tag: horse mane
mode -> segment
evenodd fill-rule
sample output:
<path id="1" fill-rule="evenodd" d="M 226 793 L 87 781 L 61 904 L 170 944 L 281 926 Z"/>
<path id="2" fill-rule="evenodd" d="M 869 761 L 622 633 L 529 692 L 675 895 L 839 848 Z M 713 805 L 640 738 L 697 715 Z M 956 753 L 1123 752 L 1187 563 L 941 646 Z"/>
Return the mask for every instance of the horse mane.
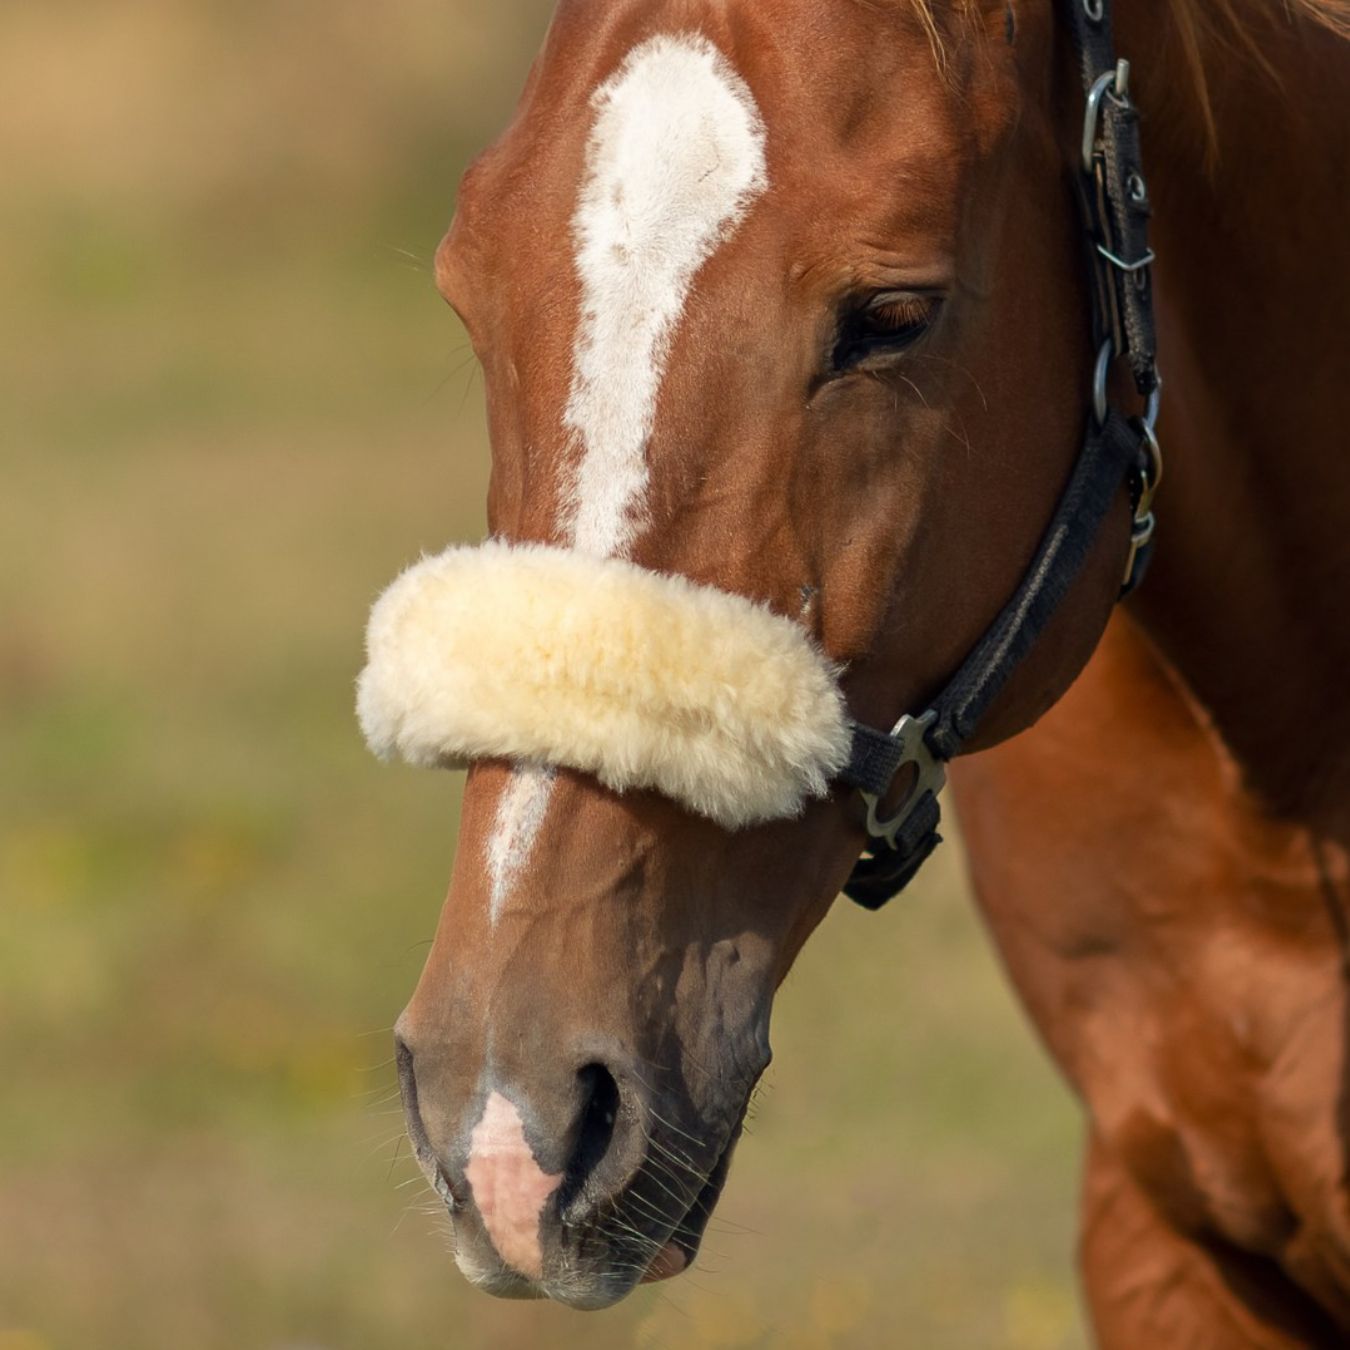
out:
<path id="1" fill-rule="evenodd" d="M 1219 26 L 1226 26 L 1247 45 L 1253 41 L 1249 23 L 1239 11 L 1243 0 L 1170 0 L 1170 6 L 1179 27 L 1199 37 Z M 1329 29 L 1341 37 L 1350 40 L 1350 0 L 1275 0 L 1291 19 L 1302 17 Z M 866 7 L 883 8 L 906 4 L 916 12 L 923 27 L 934 41 L 941 43 L 942 37 L 937 14 L 937 0 L 857 0 Z M 964 15 L 980 8 L 980 0 L 958 0 L 954 8 Z M 1271 0 L 1257 0 L 1268 5 Z"/>
<path id="2" fill-rule="evenodd" d="M 1292 0 L 1292 7 L 1303 11 L 1314 21 L 1328 28 L 1343 38 L 1350 40 L 1350 4 L 1345 0 Z"/>
<path id="3" fill-rule="evenodd" d="M 1218 155 L 1218 131 L 1210 91 L 1208 68 L 1212 61 L 1243 55 L 1279 85 L 1282 80 L 1263 48 L 1257 18 L 1265 18 L 1277 5 L 1288 22 L 1308 21 L 1350 42 L 1350 0 L 1167 0 L 1180 50 L 1205 127 L 1211 160 Z M 865 7 L 882 9 L 907 6 L 919 21 L 941 70 L 947 70 L 947 37 L 953 28 L 966 30 L 988 0 L 958 0 L 950 8 L 940 7 L 942 0 L 854 0 Z"/>
<path id="4" fill-rule="evenodd" d="M 1238 56 L 1245 56 L 1279 86 L 1284 82 L 1263 48 L 1259 28 L 1245 8 L 1272 8 L 1266 0 L 1169 0 L 1168 6 L 1173 17 L 1182 54 L 1205 126 L 1210 161 L 1218 154 L 1218 131 L 1210 94 L 1208 72 L 1209 62 Z M 1288 22 L 1308 21 L 1325 28 L 1344 39 L 1350 40 L 1350 0 L 1277 0 Z"/>

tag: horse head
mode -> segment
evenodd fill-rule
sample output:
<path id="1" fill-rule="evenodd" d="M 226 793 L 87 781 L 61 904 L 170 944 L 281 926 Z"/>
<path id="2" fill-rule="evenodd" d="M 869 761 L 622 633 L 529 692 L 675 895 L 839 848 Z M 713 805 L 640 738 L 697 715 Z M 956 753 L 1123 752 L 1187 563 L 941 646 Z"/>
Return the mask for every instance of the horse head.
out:
<path id="1" fill-rule="evenodd" d="M 769 1050 L 773 995 L 850 874 L 866 841 L 860 801 L 837 783 L 852 722 L 884 727 L 933 698 L 1002 611 L 1034 558 L 1080 452 L 1093 374 L 1091 307 L 1071 175 L 1083 105 L 1069 48 L 1048 4 L 785 0 L 563 0 L 511 126 L 464 177 L 454 222 L 436 257 L 439 287 L 466 325 L 484 372 L 493 448 L 489 545 L 422 563 L 378 608 L 370 641 L 398 646 L 361 692 L 371 740 L 423 762 L 470 764 L 454 875 L 425 971 L 397 1029 L 403 1095 L 418 1159 L 453 1214 L 459 1267 L 487 1291 L 599 1308 L 692 1262 Z M 1123 489 L 1054 617 L 981 721 L 975 746 L 1022 731 L 1070 685 L 1096 644 L 1118 592 L 1132 513 Z"/>

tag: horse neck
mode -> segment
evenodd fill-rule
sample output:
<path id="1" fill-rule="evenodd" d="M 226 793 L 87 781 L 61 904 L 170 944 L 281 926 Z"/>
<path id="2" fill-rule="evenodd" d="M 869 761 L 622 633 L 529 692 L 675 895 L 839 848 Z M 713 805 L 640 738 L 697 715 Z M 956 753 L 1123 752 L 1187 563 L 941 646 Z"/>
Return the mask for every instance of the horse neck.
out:
<path id="1" fill-rule="evenodd" d="M 1203 107 L 1174 16 L 1190 0 L 1119 0 L 1119 49 L 1131 58 L 1143 118 L 1146 168 L 1154 204 L 1160 346 L 1167 388 L 1161 428 L 1169 473 L 1159 504 L 1161 534 L 1154 572 L 1134 604 L 1135 615 L 1208 712 L 1254 789 L 1280 813 L 1350 838 L 1350 449 L 1350 372 L 1346 365 L 1346 316 L 1350 311 L 1350 120 L 1345 114 L 1350 78 L 1350 43 L 1305 20 L 1292 21 L 1279 0 L 1247 0 L 1253 12 L 1236 16 L 1269 69 L 1231 33 L 1202 39 L 1212 115 Z"/>

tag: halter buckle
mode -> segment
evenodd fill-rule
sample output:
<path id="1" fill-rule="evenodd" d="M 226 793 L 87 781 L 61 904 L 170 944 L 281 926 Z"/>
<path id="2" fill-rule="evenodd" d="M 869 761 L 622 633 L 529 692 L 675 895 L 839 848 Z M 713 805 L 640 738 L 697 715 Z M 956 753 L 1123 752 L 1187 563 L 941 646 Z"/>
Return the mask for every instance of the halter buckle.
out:
<path id="1" fill-rule="evenodd" d="M 1115 68 L 1102 74 L 1094 81 L 1087 94 L 1087 102 L 1081 147 L 1082 170 L 1091 177 L 1099 137 L 1102 103 L 1109 94 L 1121 106 L 1129 104 L 1130 63 L 1126 58 L 1119 58 Z"/>
<path id="2" fill-rule="evenodd" d="M 904 716 L 891 733 L 891 738 L 898 743 L 901 755 L 895 773 L 912 764 L 917 772 L 915 781 L 902 807 L 892 819 L 882 820 L 883 802 L 879 795 L 864 791 L 860 794 L 868 810 L 867 831 L 872 840 L 886 843 L 891 850 L 898 850 L 900 835 L 926 796 L 938 797 L 946 786 L 947 777 L 945 764 L 933 754 L 926 740 L 926 733 L 938 722 L 937 710 L 931 710 L 920 717 Z"/>
<path id="3" fill-rule="evenodd" d="M 1124 581 L 1126 593 L 1132 591 L 1139 582 L 1139 565 L 1141 556 L 1152 544 L 1156 531 L 1156 518 L 1153 511 L 1153 505 L 1164 475 L 1164 460 L 1154 425 L 1157 417 L 1157 400 L 1151 400 L 1148 413 L 1136 422 L 1142 434 L 1142 449 L 1146 457 L 1145 462 L 1134 471 L 1134 483 L 1137 496 Z"/>

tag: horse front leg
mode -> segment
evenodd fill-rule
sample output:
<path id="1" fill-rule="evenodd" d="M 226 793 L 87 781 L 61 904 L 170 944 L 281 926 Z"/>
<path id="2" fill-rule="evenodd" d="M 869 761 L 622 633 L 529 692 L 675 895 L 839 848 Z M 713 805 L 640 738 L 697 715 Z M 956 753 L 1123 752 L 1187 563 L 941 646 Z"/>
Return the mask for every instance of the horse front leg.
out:
<path id="1" fill-rule="evenodd" d="M 1080 1261 L 1091 1320 L 1101 1350 L 1313 1350 L 1345 1346 L 1345 1339 L 1273 1262 L 1251 1256 L 1219 1242 L 1185 1235 L 1166 1220 L 1121 1161 L 1096 1137 L 1090 1144 L 1084 1181 Z"/>

